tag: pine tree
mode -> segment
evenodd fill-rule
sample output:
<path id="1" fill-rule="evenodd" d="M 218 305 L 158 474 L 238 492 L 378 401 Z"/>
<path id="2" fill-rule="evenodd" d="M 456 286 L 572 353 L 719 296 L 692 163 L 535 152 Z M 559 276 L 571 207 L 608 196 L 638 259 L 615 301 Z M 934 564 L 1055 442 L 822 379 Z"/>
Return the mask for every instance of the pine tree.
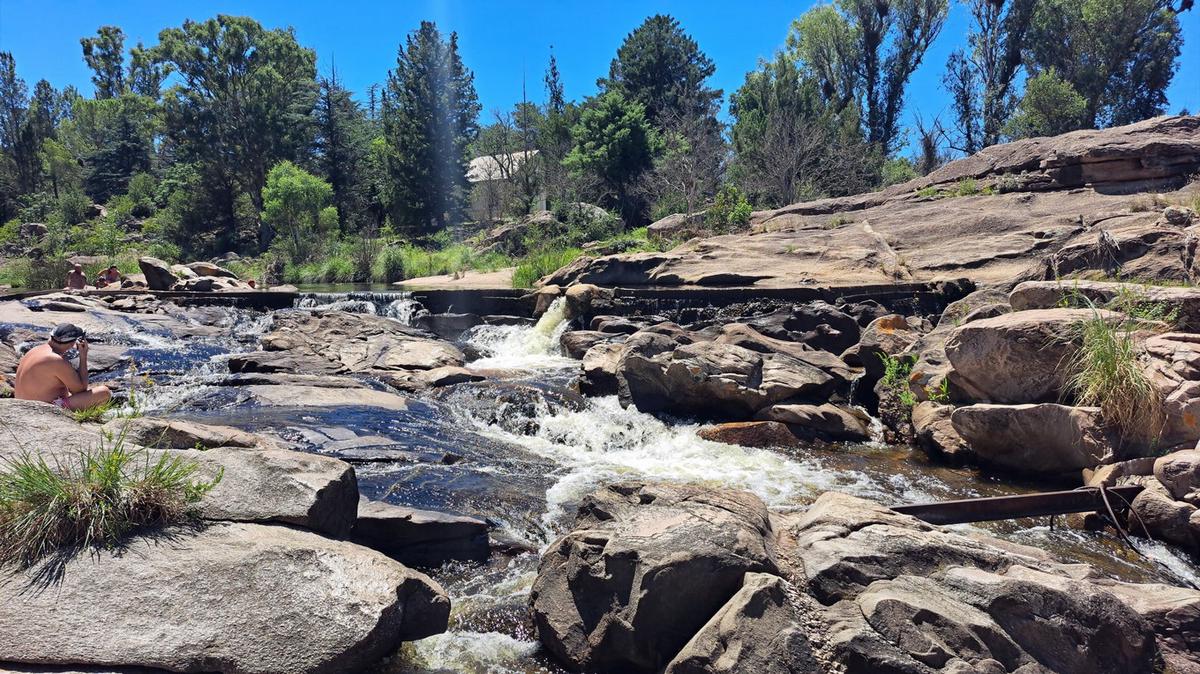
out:
<path id="1" fill-rule="evenodd" d="M 350 93 L 338 80 L 336 70 L 332 70 L 329 76 L 320 79 L 317 103 L 315 108 L 317 163 L 333 190 L 333 202 L 337 209 L 342 231 L 355 231 L 367 223 L 366 186 L 366 158 L 369 146 L 367 121 L 359 104 L 353 100 Z"/>
<path id="2" fill-rule="evenodd" d="M 117 26 L 102 26 L 97 31 L 97 37 L 80 39 L 84 60 L 94 72 L 92 80 L 96 88 L 96 99 L 115 98 L 125 91 L 124 64 L 124 32 Z"/>
<path id="3" fill-rule="evenodd" d="M 466 207 L 469 186 L 466 177 L 469 146 L 479 132 L 476 119 L 480 109 L 473 83 L 473 74 L 464 66 L 458 53 L 457 36 L 453 32 L 445 42 L 434 23 L 423 21 L 419 29 L 408 36 L 405 45 L 399 49 L 396 68 L 389 73 L 387 102 L 384 108 L 384 133 L 388 146 L 388 172 L 391 185 L 390 215 L 393 226 L 417 233 L 431 233 L 459 220 Z"/>

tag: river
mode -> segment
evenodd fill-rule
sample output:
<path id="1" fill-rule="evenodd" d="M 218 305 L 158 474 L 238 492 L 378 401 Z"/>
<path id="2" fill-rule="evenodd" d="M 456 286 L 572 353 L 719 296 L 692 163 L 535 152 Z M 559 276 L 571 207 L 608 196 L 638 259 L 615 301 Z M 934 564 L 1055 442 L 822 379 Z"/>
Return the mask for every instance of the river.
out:
<path id="1" fill-rule="evenodd" d="M 525 410 L 494 411 L 484 418 L 441 394 L 416 395 L 405 411 L 370 408 L 263 408 L 248 402 L 232 387 L 214 385 L 225 373 L 229 354 L 254 349 L 270 317 L 245 310 L 207 311 L 202 320 L 225 327 L 224 337 L 182 340 L 159 334 L 136 332 L 105 337 L 135 347 L 134 355 L 154 383 L 136 383 L 136 400 L 146 413 L 227 424 L 280 437 L 309 451 L 324 451 L 330 438 L 359 438 L 367 449 L 406 450 L 422 460 L 366 463 L 357 466 L 360 490 L 372 499 L 487 518 L 501 536 L 541 550 L 567 529 L 579 499 L 601 483 L 624 479 L 685 480 L 750 490 L 779 510 L 802 508 L 824 490 L 839 490 L 890 504 L 1025 492 L 1037 488 L 970 469 L 932 465 L 920 452 L 875 443 L 812 447 L 790 452 L 750 449 L 702 440 L 689 420 L 659 418 L 621 407 L 615 397 L 592 398 L 579 410 L 541 405 L 526 419 L 511 419 Z M 450 632 L 404 646 L 380 671 L 409 674 L 436 672 L 561 672 L 540 652 L 526 613 L 527 594 L 537 571 L 537 553 L 515 554 L 496 554 L 485 564 L 454 563 L 429 571 L 448 591 L 453 604 Z M 1200 582 L 1197 568 L 1167 547 L 1146 541 L 1138 543 L 1147 560 L 1122 547 L 1111 535 L 1081 532 L 1042 519 L 977 525 L 986 532 L 1047 550 L 1066 561 L 1084 561 L 1122 579 Z M 479 326 L 464 334 L 461 345 L 476 356 L 470 367 L 517 372 L 516 378 L 553 391 L 570 383 L 579 365 L 558 352 L 558 337 L 567 327 L 557 307 L 532 326 Z M 301 307 L 328 306 L 383 315 L 406 323 L 419 310 L 404 293 L 369 292 L 362 294 L 315 294 L 299 301 Z"/>

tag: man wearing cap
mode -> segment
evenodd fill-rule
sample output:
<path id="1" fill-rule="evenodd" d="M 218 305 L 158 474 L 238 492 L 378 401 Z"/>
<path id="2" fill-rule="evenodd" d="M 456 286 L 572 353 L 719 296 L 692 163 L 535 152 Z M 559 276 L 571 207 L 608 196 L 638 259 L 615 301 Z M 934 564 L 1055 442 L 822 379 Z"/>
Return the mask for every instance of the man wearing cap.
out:
<path id="1" fill-rule="evenodd" d="M 83 330 L 72 324 L 60 324 L 53 331 L 47 343 L 30 349 L 21 359 L 16 372 L 15 398 L 48 402 L 69 410 L 81 410 L 104 404 L 112 397 L 108 386 L 89 387 L 87 362 L 88 344 Z M 74 346 L 79 352 L 78 368 L 74 367 L 66 357 L 67 352 Z"/>

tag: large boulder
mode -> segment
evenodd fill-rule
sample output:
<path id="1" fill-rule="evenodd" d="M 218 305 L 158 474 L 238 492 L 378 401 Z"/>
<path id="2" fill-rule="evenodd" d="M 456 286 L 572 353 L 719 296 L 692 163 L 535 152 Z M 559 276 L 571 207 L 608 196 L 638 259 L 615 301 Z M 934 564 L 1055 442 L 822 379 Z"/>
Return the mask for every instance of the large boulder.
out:
<path id="1" fill-rule="evenodd" d="M 489 555 L 488 524 L 479 519 L 411 508 L 363 498 L 359 501 L 357 520 L 354 525 L 352 541 L 380 551 L 406 564 L 425 567 L 437 567 L 450 560 L 482 561 Z"/>
<path id="2" fill-rule="evenodd" d="M 623 344 L 616 342 L 604 342 L 591 347 L 584 354 L 581 361 L 582 377 L 580 381 L 580 389 L 581 393 L 592 396 L 616 395 L 619 389 L 618 370 L 620 359 L 624 349 Z"/>
<path id="3" fill-rule="evenodd" d="M 803 436 L 840 441 L 865 441 L 871 439 L 870 418 L 864 413 L 853 409 L 826 403 L 821 405 L 805 404 L 777 404 L 761 409 L 755 417 L 762 421 L 784 422 L 793 433 Z"/>
<path id="4" fill-rule="evenodd" d="M 1181 445 L 1194 446 L 1200 437 L 1200 335 L 1194 333 L 1170 332 L 1149 337 L 1143 343 L 1148 359 L 1145 370 L 1156 393 L 1162 401 L 1162 425 L 1157 444 L 1163 447 L 1172 447 Z"/>
<path id="5" fill-rule="evenodd" d="M 677 213 L 668 215 L 650 224 L 647 228 L 647 234 L 653 240 L 671 242 L 681 241 L 701 234 L 706 231 L 703 212 L 696 213 Z"/>
<path id="6" fill-rule="evenodd" d="M 765 508 L 759 499 L 743 492 L 682 485 L 653 485 L 627 482 L 603 489 L 584 499 L 572 531 L 551 545 L 544 555 L 530 597 L 534 622 L 543 645 L 557 658 L 577 670 L 616 672 L 654 672 L 664 667 L 694 635 L 738 591 L 747 572 L 776 572 L 776 564 L 766 539 L 772 528 Z"/>
<path id="7" fill-rule="evenodd" d="M 1088 302 L 1097 307 L 1112 305 L 1125 309 L 1132 309 L 1162 317 L 1172 316 L 1176 327 L 1182 330 L 1192 332 L 1200 331 L 1200 289 L 1191 287 L 1169 286 L 1158 286 L 1146 284 L 1081 280 L 1060 281 L 1029 281 L 1018 284 L 1011 293 L 1009 299 L 1014 311 L 1057 308 L 1066 303 L 1078 304 Z"/>
<path id="8" fill-rule="evenodd" d="M 741 422 L 727 422 L 704 427 L 697 431 L 697 435 L 704 440 L 748 447 L 763 448 L 776 447 L 785 448 L 799 445 L 802 439 L 789 428 L 788 424 L 777 421 L 743 421 Z"/>
<path id="9" fill-rule="evenodd" d="M 1037 474 L 1053 474 L 1075 472 L 1101 464 L 1113 458 L 1113 449 L 1102 427 L 1099 408 L 1066 406 L 1047 403 L 1043 404 L 1009 405 L 978 404 L 955 409 L 951 416 L 953 429 L 980 462 L 1016 471 Z"/>
<path id="10" fill-rule="evenodd" d="M 214 263 L 201 261 L 187 264 L 186 266 L 198 276 L 219 277 L 227 278 L 236 280 L 239 278 L 237 274 L 225 268 Z"/>
<path id="11" fill-rule="evenodd" d="M 169 290 L 180 279 L 172 270 L 171 265 L 157 258 L 145 256 L 138 259 L 139 268 L 144 276 L 148 288 L 152 290 Z"/>
<path id="12" fill-rule="evenodd" d="M 1192 552 L 1200 552 L 1200 509 L 1190 503 L 1175 500 L 1163 485 L 1154 480 L 1150 480 L 1144 483 L 1144 488 L 1134 499 L 1131 504 L 1131 510 L 1135 516 L 1131 531 L 1148 533 L 1152 538 L 1170 543 Z"/>
<path id="13" fill-rule="evenodd" d="M 230 370 L 236 372 L 298 372 L 322 374 L 375 374 L 413 370 L 426 370 L 444 366 L 462 366 L 465 359 L 463 353 L 450 343 L 430 338 L 424 333 L 383 317 L 334 311 L 279 312 L 273 316 L 271 330 L 261 337 L 263 351 L 243 354 L 230 359 Z"/>
<path id="14" fill-rule="evenodd" d="M 1155 476 L 1175 499 L 1187 502 L 1196 506 L 1200 506 L 1200 449 L 1178 451 L 1155 459 L 1153 470 Z"/>
<path id="15" fill-rule="evenodd" d="M 967 323 L 955 329 L 946 340 L 945 350 L 953 370 L 951 382 L 966 392 L 977 402 L 1006 403 L 1033 403 L 1058 401 L 1066 389 L 1067 366 L 1078 348 L 1081 323 L 1097 317 L 1107 320 L 1120 320 L 1120 315 L 1109 311 L 1082 309 L 1047 309 L 1016 312 Z"/>
<path id="16" fill-rule="evenodd" d="M 898 357 L 913 348 L 922 335 L 931 331 L 932 327 L 928 322 L 916 317 L 907 317 L 897 314 L 891 314 L 873 320 L 862 332 L 859 342 L 846 350 L 841 358 L 849 364 L 864 368 L 864 381 L 859 384 L 872 385 L 884 375 L 885 367 L 884 358 Z"/>
<path id="17" fill-rule="evenodd" d="M 912 408 L 911 418 L 915 442 L 930 456 L 955 461 L 963 458 L 970 453 L 963 439 L 955 429 L 952 422 L 953 406 L 941 404 L 930 401 L 922 401 Z"/>
<path id="18" fill-rule="evenodd" d="M 402 641 L 419 639 L 446 630 L 450 602 L 436 582 L 376 552 L 295 529 L 242 523 L 223 523 L 196 530 L 171 530 L 129 540 L 120 550 L 98 550 L 5 576 L 0 582 L 0 662 L 94 666 L 142 666 L 179 672 L 336 673 L 360 669 L 393 652 Z"/>

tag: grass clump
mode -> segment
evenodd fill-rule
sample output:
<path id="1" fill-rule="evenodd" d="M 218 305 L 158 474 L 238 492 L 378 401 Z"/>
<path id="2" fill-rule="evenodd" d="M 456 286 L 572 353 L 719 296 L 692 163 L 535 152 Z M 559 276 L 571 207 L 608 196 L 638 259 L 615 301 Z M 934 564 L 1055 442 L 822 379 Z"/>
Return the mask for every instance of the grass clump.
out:
<path id="1" fill-rule="evenodd" d="M 1067 365 L 1068 387 L 1079 405 L 1099 407 L 1105 424 L 1123 438 L 1143 443 L 1154 443 L 1163 425 L 1163 402 L 1141 366 L 1141 352 L 1131 324 L 1108 319 L 1097 313 L 1079 325 L 1080 346 Z"/>
<path id="2" fill-rule="evenodd" d="M 884 374 L 881 380 L 885 386 L 893 391 L 898 401 L 904 406 L 910 408 L 916 405 L 916 398 L 908 384 L 908 379 L 915 361 L 910 357 L 896 357 L 880 352 L 879 356 L 884 366 Z"/>
<path id="3" fill-rule="evenodd" d="M 0 469 L 0 565 L 30 566 L 47 557 L 86 548 L 115 549 L 126 535 L 144 527 L 159 527 L 182 522 L 195 516 L 194 507 L 221 479 L 220 473 L 211 482 L 197 478 L 198 465 L 163 452 L 156 460 L 142 450 L 126 451 L 122 437 L 89 451 L 81 451 L 74 460 L 52 466 L 42 457 L 28 453 L 6 461 Z"/>
<path id="4" fill-rule="evenodd" d="M 959 180 L 955 187 L 954 196 L 971 196 L 980 194 L 981 192 L 977 182 L 973 179 L 969 178 L 964 178 Z"/>
<path id="5" fill-rule="evenodd" d="M 512 283 L 514 288 L 530 288 L 541 278 L 554 272 L 578 258 L 583 252 L 577 248 L 565 248 L 539 251 L 531 254 L 520 261 L 514 270 Z"/>

